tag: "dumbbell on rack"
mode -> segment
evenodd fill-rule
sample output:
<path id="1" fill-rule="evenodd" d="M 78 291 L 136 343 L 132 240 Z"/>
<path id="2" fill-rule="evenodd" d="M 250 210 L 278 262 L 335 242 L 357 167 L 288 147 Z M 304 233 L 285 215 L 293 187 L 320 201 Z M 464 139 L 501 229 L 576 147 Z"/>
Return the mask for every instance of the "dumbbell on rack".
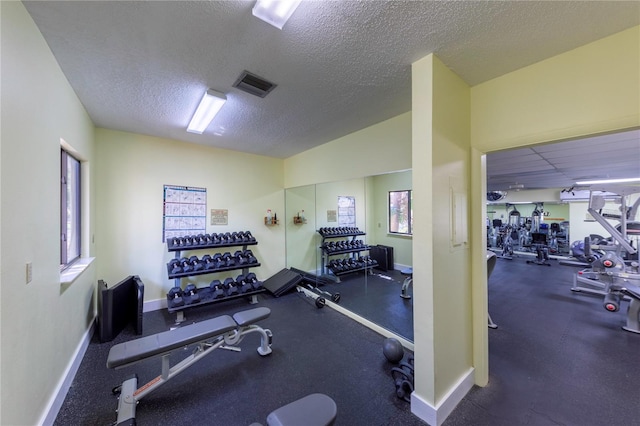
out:
<path id="1" fill-rule="evenodd" d="M 224 282 L 224 286 L 226 290 L 227 296 L 237 295 L 239 292 L 239 290 L 236 283 L 233 278 L 229 277 L 227 278 L 226 278 Z"/>
<path id="2" fill-rule="evenodd" d="M 248 273 L 245 278 L 249 282 L 250 282 L 254 290 L 258 290 L 262 288 L 263 287 L 263 283 L 261 281 L 257 280 L 255 273 Z"/>
<path id="3" fill-rule="evenodd" d="M 183 297 L 185 296 L 189 299 L 185 299 L 185 303 L 190 304 L 196 303 L 200 301 L 200 297 L 198 293 L 197 292 L 198 290 L 194 284 L 188 284 L 185 288 L 183 292 Z"/>
<path id="4" fill-rule="evenodd" d="M 184 301 L 182 297 L 183 292 L 181 288 L 179 287 L 173 287 L 168 293 L 167 295 L 169 303 L 172 307 L 175 307 L 184 305 Z"/>
<path id="5" fill-rule="evenodd" d="M 203 263 L 199 260 L 197 256 L 191 256 L 189 259 L 190 263 L 193 267 L 193 269 L 195 272 L 200 271 L 204 269 L 204 263 Z"/>
<path id="6" fill-rule="evenodd" d="M 225 288 L 221 281 L 217 279 L 215 279 L 211 281 L 210 286 L 211 292 L 213 299 L 217 299 L 225 297 Z"/>

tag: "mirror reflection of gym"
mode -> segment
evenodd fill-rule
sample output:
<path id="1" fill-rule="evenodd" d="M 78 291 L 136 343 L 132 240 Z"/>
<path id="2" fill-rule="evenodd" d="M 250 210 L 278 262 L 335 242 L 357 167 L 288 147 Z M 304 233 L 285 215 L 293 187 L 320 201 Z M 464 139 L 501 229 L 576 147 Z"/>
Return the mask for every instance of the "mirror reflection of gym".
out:
<path id="1" fill-rule="evenodd" d="M 339 306 L 409 341 L 413 341 L 413 299 L 400 297 L 403 283 L 407 277 L 400 272 L 412 267 L 412 240 L 410 234 L 389 233 L 389 191 L 412 190 L 411 170 L 360 178 L 291 188 L 285 191 L 287 266 L 318 276 L 316 284 L 320 290 L 328 291 L 332 295 L 341 294 Z M 376 256 L 377 252 L 367 250 L 328 257 L 321 247 L 331 241 L 357 243 L 373 248 L 384 247 L 389 256 L 370 272 L 341 273 L 336 277 L 327 267 L 327 263 L 333 260 L 354 258 L 358 260 Z M 340 211 L 339 201 L 341 197 L 354 197 L 353 225 L 364 234 L 342 238 L 323 238 L 318 229 L 346 226 L 348 218 L 340 217 L 346 213 Z M 304 215 L 304 221 L 299 220 L 300 215 Z"/>

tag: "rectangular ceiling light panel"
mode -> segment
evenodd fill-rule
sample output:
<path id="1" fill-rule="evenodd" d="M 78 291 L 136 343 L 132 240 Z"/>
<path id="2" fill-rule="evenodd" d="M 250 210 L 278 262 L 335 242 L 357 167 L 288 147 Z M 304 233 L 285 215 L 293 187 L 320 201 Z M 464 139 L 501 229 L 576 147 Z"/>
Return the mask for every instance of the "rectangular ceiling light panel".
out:
<path id="1" fill-rule="evenodd" d="M 204 95 L 191 120 L 186 131 L 192 133 L 202 134 L 222 107 L 226 101 L 226 96 L 223 94 L 210 89 L 209 89 Z"/>
<path id="2" fill-rule="evenodd" d="M 284 25 L 294 12 L 301 2 L 301 0 L 257 0 L 255 5 L 252 10 L 253 15 L 262 20 L 279 29 L 282 29 Z"/>

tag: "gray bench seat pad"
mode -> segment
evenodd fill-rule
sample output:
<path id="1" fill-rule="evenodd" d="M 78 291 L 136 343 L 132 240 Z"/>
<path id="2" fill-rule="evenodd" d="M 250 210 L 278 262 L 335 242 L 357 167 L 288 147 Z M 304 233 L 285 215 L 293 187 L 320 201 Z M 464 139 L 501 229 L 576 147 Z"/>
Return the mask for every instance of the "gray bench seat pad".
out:
<path id="1" fill-rule="evenodd" d="M 267 422 L 268 426 L 285 426 L 292 425 L 323 426 L 332 425 L 336 419 L 337 411 L 337 407 L 333 399 L 324 394 L 314 393 L 288 404 L 270 413 L 267 418 Z"/>
<path id="2" fill-rule="evenodd" d="M 267 318 L 270 314 L 270 309 L 265 307 L 258 307 L 256 308 L 247 310 L 236 313 L 233 316 L 233 318 L 238 325 L 242 327 L 252 324 L 260 320 Z"/>
<path id="3" fill-rule="evenodd" d="M 168 331 L 122 343 L 116 345 L 111 348 L 108 356 L 107 365 L 108 368 L 116 368 L 137 362 L 146 358 L 170 352 L 176 349 L 212 338 L 235 329 L 239 326 L 234 319 L 226 314 L 218 317 Z"/>

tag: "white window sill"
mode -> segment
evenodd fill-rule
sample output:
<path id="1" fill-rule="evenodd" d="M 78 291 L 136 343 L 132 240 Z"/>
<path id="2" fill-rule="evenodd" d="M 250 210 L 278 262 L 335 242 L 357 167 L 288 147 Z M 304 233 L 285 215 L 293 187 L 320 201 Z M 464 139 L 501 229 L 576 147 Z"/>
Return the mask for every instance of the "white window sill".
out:
<path id="1" fill-rule="evenodd" d="M 81 258 L 79 259 L 69 267 L 63 271 L 60 272 L 60 285 L 68 285 L 74 282 L 89 266 L 95 259 L 95 257 L 89 257 L 87 258 Z"/>

